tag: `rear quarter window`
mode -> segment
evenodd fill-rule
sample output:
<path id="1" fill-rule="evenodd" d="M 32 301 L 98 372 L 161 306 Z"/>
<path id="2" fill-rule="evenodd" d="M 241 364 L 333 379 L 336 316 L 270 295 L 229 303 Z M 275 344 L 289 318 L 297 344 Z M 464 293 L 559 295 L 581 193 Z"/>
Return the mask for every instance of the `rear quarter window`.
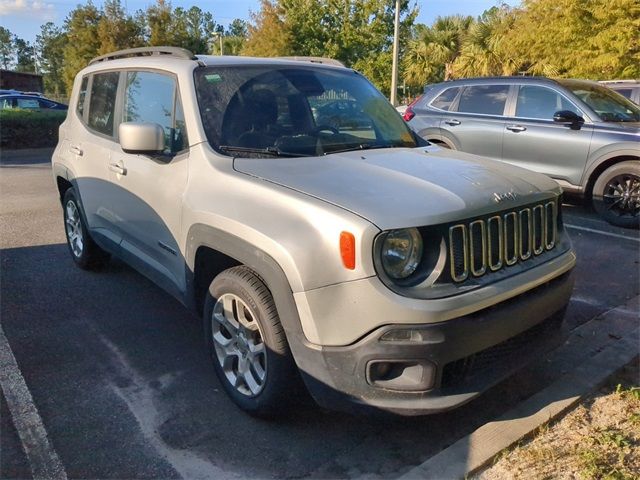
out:
<path id="1" fill-rule="evenodd" d="M 460 90 L 460 87 L 453 87 L 445 90 L 441 93 L 431 102 L 431 106 L 438 109 L 448 111 L 450 110 L 453 103 Z"/>
<path id="2" fill-rule="evenodd" d="M 76 109 L 77 113 L 80 118 L 83 118 L 85 100 L 88 86 L 89 77 L 85 76 L 82 80 L 77 102 Z"/>

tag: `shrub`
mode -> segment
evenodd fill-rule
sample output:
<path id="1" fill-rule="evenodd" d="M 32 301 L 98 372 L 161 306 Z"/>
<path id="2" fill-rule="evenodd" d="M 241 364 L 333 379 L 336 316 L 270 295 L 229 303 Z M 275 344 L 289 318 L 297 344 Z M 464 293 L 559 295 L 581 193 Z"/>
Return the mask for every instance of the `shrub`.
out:
<path id="1" fill-rule="evenodd" d="M 4 149 L 37 148 L 42 147 L 52 147 L 56 145 L 58 140 L 58 127 L 66 118 L 66 111 L 60 111 L 22 110 L 18 109 L 12 110 L 0 110 L 0 146 Z"/>

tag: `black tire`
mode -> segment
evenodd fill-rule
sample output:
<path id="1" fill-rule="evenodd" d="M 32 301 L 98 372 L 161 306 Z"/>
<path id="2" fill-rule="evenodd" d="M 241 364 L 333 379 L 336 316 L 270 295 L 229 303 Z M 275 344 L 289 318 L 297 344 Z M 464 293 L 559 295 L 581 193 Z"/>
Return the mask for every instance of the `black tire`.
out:
<path id="1" fill-rule="evenodd" d="M 448 149 L 450 150 L 452 149 L 447 143 L 437 140 L 428 140 L 431 144 L 435 145 L 444 149 Z"/>
<path id="2" fill-rule="evenodd" d="M 102 268 L 109 260 L 109 254 L 100 248 L 92 239 L 85 225 L 85 221 L 77 195 L 73 188 L 69 188 L 65 193 L 62 204 L 65 232 L 68 247 L 72 257 L 77 266 L 86 270 L 96 270 Z M 78 238 L 77 234 L 79 234 L 80 244 L 78 242 Z"/>
<path id="3" fill-rule="evenodd" d="M 247 266 L 237 266 L 223 271 L 212 282 L 206 297 L 203 317 L 205 338 L 216 373 L 224 389 L 238 407 L 250 414 L 259 417 L 271 417 L 286 413 L 300 386 L 300 378 L 283 330 L 272 295 L 261 279 Z M 233 318 L 250 318 L 243 338 L 240 333 L 233 333 L 233 325 L 221 328 L 221 315 L 226 318 L 225 302 L 232 306 Z M 254 352 L 246 344 L 235 348 L 237 353 L 229 353 L 242 342 L 252 342 L 257 352 L 261 340 L 263 355 L 256 355 L 249 362 L 246 358 Z M 240 364 L 242 355 L 251 366 L 243 370 L 249 374 L 240 375 Z M 230 342 L 228 349 L 221 347 L 220 338 Z M 250 391 L 250 384 L 260 386 L 260 391 Z M 255 383 L 244 381 L 246 375 L 252 377 Z M 264 380 L 260 380 L 259 375 L 261 367 L 264 371 Z M 240 321 L 234 322 L 241 326 Z M 234 378 L 236 385 L 231 383 Z"/>
<path id="4" fill-rule="evenodd" d="M 592 191 L 592 200 L 594 208 L 606 221 L 614 225 L 626 228 L 639 228 L 640 224 L 640 161 L 625 161 L 615 164 L 602 172 L 594 184 Z"/>

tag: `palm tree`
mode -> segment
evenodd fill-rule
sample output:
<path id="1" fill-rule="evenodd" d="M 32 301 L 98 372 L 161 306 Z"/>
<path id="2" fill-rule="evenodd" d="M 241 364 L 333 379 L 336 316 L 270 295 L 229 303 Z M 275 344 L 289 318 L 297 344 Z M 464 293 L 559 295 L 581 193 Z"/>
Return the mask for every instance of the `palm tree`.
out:
<path id="1" fill-rule="evenodd" d="M 503 7 L 494 7 L 484 13 L 468 30 L 459 53 L 452 66 L 453 74 L 457 77 L 484 76 L 495 75 L 508 75 L 516 73 L 519 69 L 521 62 L 510 53 L 508 46 L 504 41 L 504 36 L 514 21 L 512 10 L 505 6 Z"/>
<path id="2" fill-rule="evenodd" d="M 469 16 L 453 15 L 455 16 L 438 17 L 431 27 L 424 27 L 418 30 L 416 39 L 409 42 L 403 61 L 404 80 L 411 85 L 422 85 L 431 82 L 451 79 L 453 62 L 460 52 L 462 39 L 474 20 Z"/>

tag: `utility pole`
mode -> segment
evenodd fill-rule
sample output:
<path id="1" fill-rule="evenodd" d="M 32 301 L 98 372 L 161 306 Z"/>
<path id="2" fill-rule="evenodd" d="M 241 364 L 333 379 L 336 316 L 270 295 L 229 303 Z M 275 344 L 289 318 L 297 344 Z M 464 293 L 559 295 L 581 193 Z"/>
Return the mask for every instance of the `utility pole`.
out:
<path id="1" fill-rule="evenodd" d="M 391 86 L 390 101 L 393 106 L 397 106 L 397 91 L 398 69 L 399 29 L 400 9 L 400 0 L 396 0 L 395 12 L 394 31 L 393 49 L 392 70 Z"/>
<path id="2" fill-rule="evenodd" d="M 214 32 L 213 34 L 214 42 L 216 37 L 217 38 L 219 39 L 220 56 L 224 55 L 223 54 L 223 36 L 222 32 Z"/>
<path id="3" fill-rule="evenodd" d="M 39 74 L 38 67 L 38 59 L 37 55 L 36 48 L 34 45 L 32 48 L 33 53 L 34 65 L 35 73 L 38 74 Z"/>

